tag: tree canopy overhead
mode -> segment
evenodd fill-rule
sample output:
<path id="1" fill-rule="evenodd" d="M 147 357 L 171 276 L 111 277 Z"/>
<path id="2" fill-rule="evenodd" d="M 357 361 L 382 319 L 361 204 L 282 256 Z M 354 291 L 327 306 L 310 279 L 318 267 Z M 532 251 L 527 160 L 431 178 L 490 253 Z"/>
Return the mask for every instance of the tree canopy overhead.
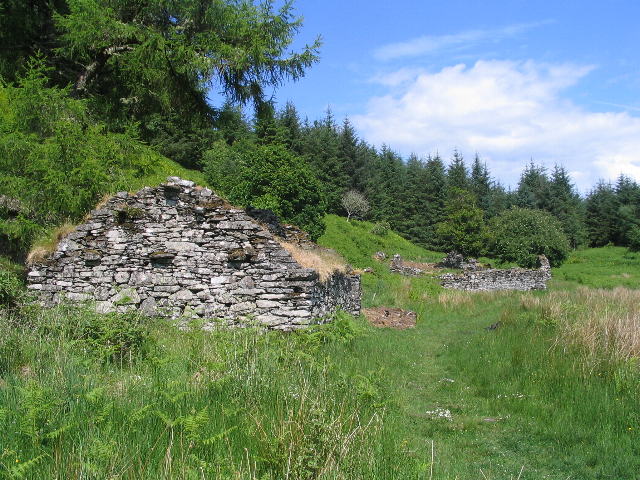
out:
<path id="1" fill-rule="evenodd" d="M 216 109 L 208 103 L 208 91 L 216 91 L 233 102 L 262 104 L 266 89 L 303 77 L 307 69 L 318 60 L 320 38 L 296 52 L 291 49 L 292 43 L 303 22 L 294 15 L 292 0 L 275 9 L 274 0 L 256 2 L 252 0 L 58 0 L 54 1 L 30 0 L 26 8 L 23 1 L 10 0 L 0 11 L 1 43 L 16 47 L 0 49 L 0 75 L 11 82 L 30 56 L 42 54 L 53 69 L 52 80 L 60 87 L 72 86 L 72 95 L 89 100 L 90 109 L 106 121 L 109 128 L 124 129 L 126 123 L 139 122 L 144 139 L 178 160 L 184 160 L 178 152 L 174 154 L 164 146 L 183 144 L 187 151 L 182 157 L 194 156 L 195 144 L 212 143 L 214 139 L 207 137 L 214 122 Z"/>
<path id="2" fill-rule="evenodd" d="M 141 88 L 156 87 L 158 92 L 178 87 L 175 93 L 197 94 L 203 100 L 206 87 L 217 86 L 228 96 L 235 101 L 262 100 L 264 86 L 276 86 L 289 79 L 296 80 L 318 59 L 319 39 L 298 53 L 287 51 L 301 25 L 301 19 L 293 17 L 291 0 L 275 12 L 272 0 L 255 5 L 253 1 L 215 0 L 67 0 L 69 13 L 55 16 L 55 23 L 60 33 L 58 53 L 76 63 L 75 89 L 79 91 L 95 92 L 106 80 L 101 74 L 105 69 L 110 71 L 109 79 L 113 82 L 114 72 L 120 82 L 134 94 Z"/>

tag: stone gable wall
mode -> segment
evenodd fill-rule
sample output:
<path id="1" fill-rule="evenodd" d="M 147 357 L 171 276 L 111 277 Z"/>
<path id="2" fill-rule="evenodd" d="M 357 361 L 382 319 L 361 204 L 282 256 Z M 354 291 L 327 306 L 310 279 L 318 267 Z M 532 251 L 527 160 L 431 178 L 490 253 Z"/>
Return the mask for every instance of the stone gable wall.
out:
<path id="1" fill-rule="evenodd" d="M 156 188 L 145 188 L 135 194 L 119 193 L 91 213 L 87 222 L 65 237 L 50 258 L 33 265 L 28 275 L 29 288 L 38 293 L 42 302 L 48 306 L 63 301 L 95 301 L 100 312 L 138 310 L 146 314 L 173 317 L 222 318 L 238 322 L 254 319 L 272 328 L 288 330 L 307 325 L 315 318 L 324 317 L 339 307 L 353 314 L 360 314 L 360 276 L 337 273 L 322 283 L 315 271 L 301 267 L 279 243 L 272 233 L 242 210 L 231 207 L 209 189 L 196 187 L 193 183 L 172 177 L 168 183 Z"/>

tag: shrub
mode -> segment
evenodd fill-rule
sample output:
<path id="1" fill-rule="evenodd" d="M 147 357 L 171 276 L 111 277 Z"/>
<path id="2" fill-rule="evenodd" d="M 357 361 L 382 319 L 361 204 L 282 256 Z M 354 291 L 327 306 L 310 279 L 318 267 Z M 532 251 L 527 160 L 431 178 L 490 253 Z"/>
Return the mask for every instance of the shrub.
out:
<path id="1" fill-rule="evenodd" d="M 630 251 L 635 252 L 640 252 L 640 226 L 635 226 L 629 231 L 627 235 L 628 241 L 628 247 Z"/>
<path id="2" fill-rule="evenodd" d="M 231 148 L 222 143 L 216 144 L 216 148 L 205 153 L 203 161 L 205 174 L 211 186 L 226 196 L 234 205 L 251 206 L 271 210 L 284 221 L 294 224 L 307 231 L 312 239 L 316 240 L 324 231 L 325 226 L 323 221 L 326 205 L 321 185 L 304 159 L 293 154 L 282 145 L 254 145 L 240 142 Z"/>
<path id="3" fill-rule="evenodd" d="M 491 251 L 494 256 L 504 262 L 514 262 L 523 267 L 533 268 L 538 266 L 538 256 L 543 254 L 549 259 L 551 266 L 559 266 L 567 257 L 570 249 L 568 240 L 559 221 L 549 213 L 541 210 L 513 208 L 502 213 L 493 220 L 491 228 L 493 235 Z"/>
<path id="4" fill-rule="evenodd" d="M 0 269 L 0 306 L 9 307 L 15 307 L 24 296 L 24 286 L 16 274 L 2 269 Z"/>
<path id="5" fill-rule="evenodd" d="M 372 234 L 380 236 L 384 236 L 386 234 L 390 231 L 391 227 L 388 221 L 382 221 L 375 223 L 371 230 Z"/>

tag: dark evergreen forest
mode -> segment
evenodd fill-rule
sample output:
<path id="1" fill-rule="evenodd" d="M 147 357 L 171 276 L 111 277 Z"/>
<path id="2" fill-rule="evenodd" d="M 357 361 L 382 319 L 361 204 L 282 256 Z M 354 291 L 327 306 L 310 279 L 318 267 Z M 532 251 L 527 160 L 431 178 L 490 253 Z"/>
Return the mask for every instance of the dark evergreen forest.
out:
<path id="1" fill-rule="evenodd" d="M 523 170 L 516 188 L 507 190 L 488 169 L 479 152 L 470 160 L 454 149 L 451 154 L 401 157 L 390 145 L 374 146 L 361 139 L 348 119 L 337 120 L 329 110 L 318 120 L 301 119 L 293 103 L 280 106 L 264 94 L 266 88 L 301 79 L 319 58 L 321 39 L 295 53 L 289 47 L 302 25 L 287 2 L 279 11 L 270 3 L 192 0 L 182 2 L 117 0 L 5 0 L 0 10 L 0 244 L 4 255 L 23 258 L 34 239 L 65 221 L 76 222 L 106 193 L 132 185 L 132 179 L 148 177 L 169 159 L 188 169 L 202 171 L 209 184 L 238 205 L 271 209 L 286 221 L 302 226 L 315 238 L 323 233 L 325 213 L 347 215 L 343 196 L 348 192 L 360 192 L 368 206 L 359 215 L 392 229 L 416 243 L 436 250 L 457 250 L 471 256 L 496 253 L 496 234 L 506 212 L 517 208 L 523 222 L 531 209 L 543 213 L 545 229 L 561 229 L 568 249 L 611 244 L 640 249 L 640 185 L 627 176 L 601 181 L 582 197 L 561 164 L 548 169 L 531 161 Z M 228 100 L 222 105 L 211 105 L 208 91 L 222 92 Z"/>

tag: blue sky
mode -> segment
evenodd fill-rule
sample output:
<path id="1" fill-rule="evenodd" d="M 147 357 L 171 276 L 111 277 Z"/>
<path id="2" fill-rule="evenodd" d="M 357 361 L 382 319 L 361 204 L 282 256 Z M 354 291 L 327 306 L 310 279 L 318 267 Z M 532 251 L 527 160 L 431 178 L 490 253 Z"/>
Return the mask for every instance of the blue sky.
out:
<path id="1" fill-rule="evenodd" d="M 310 43 L 318 33 L 324 38 L 320 61 L 300 82 L 283 86 L 275 93 L 279 106 L 291 99 L 304 118 L 317 119 L 329 105 L 339 120 L 348 115 L 364 139 L 378 146 L 384 143 L 405 156 L 412 152 L 422 156 L 439 151 L 447 160 L 456 147 L 470 160 L 477 151 L 500 181 L 514 187 L 521 170 L 530 159 L 550 167 L 560 162 L 572 173 L 575 183 L 583 193 L 600 178 L 614 178 L 622 172 L 640 179 L 640 0 L 558 0 L 468 1 L 298 0 L 295 4 L 297 14 L 304 17 L 304 25 L 295 45 Z"/>

